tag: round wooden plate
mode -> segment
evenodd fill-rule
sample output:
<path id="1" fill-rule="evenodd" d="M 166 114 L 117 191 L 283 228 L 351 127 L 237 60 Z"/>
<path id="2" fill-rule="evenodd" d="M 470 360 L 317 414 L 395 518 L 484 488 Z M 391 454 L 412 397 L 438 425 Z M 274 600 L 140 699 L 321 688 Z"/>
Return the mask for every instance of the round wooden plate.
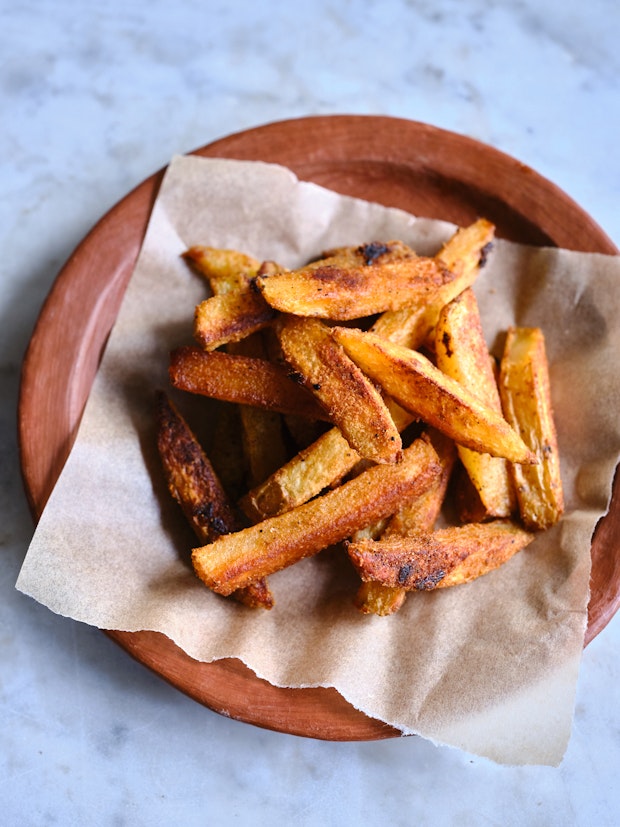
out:
<path id="1" fill-rule="evenodd" d="M 197 150 L 196 155 L 273 162 L 288 166 L 297 176 L 343 193 L 402 208 L 414 214 L 466 224 L 482 215 L 494 222 L 501 237 L 536 245 L 552 245 L 580 251 L 618 254 L 617 248 L 592 219 L 562 191 L 523 164 L 479 142 L 423 124 L 386 117 L 356 116 L 327 116 L 278 122 L 230 136 Z M 136 188 L 103 217 L 75 251 L 59 275 L 43 307 L 24 360 L 19 407 L 19 432 L 22 473 L 33 516 L 38 519 L 69 453 L 99 361 L 135 263 L 162 175 L 162 170 Z M 333 689 L 279 689 L 259 679 L 238 660 L 225 660 L 207 664 L 194 661 L 160 633 L 108 631 L 109 635 L 132 655 L 182 691 L 212 709 L 233 718 L 283 732 L 332 740 L 369 740 L 397 736 L 399 732 L 355 710 Z M 587 643 L 608 623 L 620 604 L 620 555 L 616 554 L 620 529 L 620 485 L 615 485 L 610 514 L 602 520 L 593 539 L 591 593 Z"/>

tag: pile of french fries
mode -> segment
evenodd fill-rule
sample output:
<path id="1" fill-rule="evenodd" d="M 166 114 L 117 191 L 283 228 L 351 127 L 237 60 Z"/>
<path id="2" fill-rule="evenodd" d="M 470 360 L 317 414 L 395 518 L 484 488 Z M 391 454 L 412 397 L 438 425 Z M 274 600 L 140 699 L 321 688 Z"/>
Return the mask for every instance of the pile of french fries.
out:
<path id="1" fill-rule="evenodd" d="M 493 570 L 558 521 L 563 511 L 563 495 L 543 333 L 537 328 L 510 328 L 499 365 L 488 351 L 472 286 L 491 251 L 495 227 L 482 219 L 456 232 L 433 257 L 420 256 L 399 240 L 330 250 L 306 266 L 291 271 L 272 261 L 261 262 L 238 251 L 195 246 L 183 254 L 188 264 L 208 281 L 209 295 L 194 309 L 194 344 L 179 347 L 171 353 L 169 373 L 173 388 L 225 402 L 208 455 L 166 393 L 158 394 L 158 445 L 170 492 L 180 505 L 201 543 L 191 552 L 195 573 L 212 591 L 254 607 L 272 608 L 274 601 L 268 582 L 269 575 L 339 543 L 361 577 L 354 603 L 362 612 L 389 616 L 401 607 L 408 592 L 458 586 Z"/>

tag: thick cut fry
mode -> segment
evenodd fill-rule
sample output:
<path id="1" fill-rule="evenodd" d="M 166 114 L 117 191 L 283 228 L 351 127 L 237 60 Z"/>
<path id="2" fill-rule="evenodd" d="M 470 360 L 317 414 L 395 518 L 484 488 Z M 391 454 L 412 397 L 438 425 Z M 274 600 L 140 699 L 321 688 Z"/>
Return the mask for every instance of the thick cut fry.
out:
<path id="1" fill-rule="evenodd" d="M 333 329 L 332 333 L 362 370 L 383 387 L 396 402 L 460 444 L 472 449 L 507 458 L 514 462 L 536 462 L 536 456 L 498 413 L 490 409 L 454 380 L 442 373 L 423 355 L 387 341 L 373 333 L 341 327 Z"/>
<path id="2" fill-rule="evenodd" d="M 502 411 L 498 388 L 483 332 L 477 301 L 472 290 L 468 288 L 441 310 L 435 330 L 435 349 L 437 365 L 442 372 L 456 380 L 489 407 L 501 415 Z M 515 500 L 507 460 L 458 446 L 459 456 L 478 494 L 480 506 L 477 522 L 490 517 L 508 517 L 514 512 Z"/>
<path id="3" fill-rule="evenodd" d="M 283 369 L 265 360 L 217 352 L 206 352 L 197 347 L 184 346 L 176 349 L 171 353 L 169 372 L 171 384 L 178 389 L 225 401 L 235 402 L 281 412 L 306 416 L 312 418 L 326 420 L 328 416 L 310 392 L 287 376 Z"/>
<path id="4" fill-rule="evenodd" d="M 538 465 L 527 469 L 516 466 L 512 467 L 521 517 L 528 527 L 539 529 L 549 528 L 558 521 L 564 510 L 564 503 L 557 438 L 550 393 L 549 374 L 544 337 L 540 328 L 511 328 L 508 332 L 500 368 L 500 392 L 505 416 L 538 458 Z"/>
<path id="5" fill-rule="evenodd" d="M 249 474 L 249 485 L 255 485 L 263 481 L 287 460 L 287 450 L 284 442 L 282 416 L 274 411 L 247 405 L 240 405 L 241 436 Z M 239 342 L 229 344 L 228 350 L 235 355 L 257 358 L 266 358 L 266 347 L 262 333 L 255 333 Z"/>
<path id="6" fill-rule="evenodd" d="M 342 434 L 339 428 L 335 427 L 319 436 L 310 446 L 302 450 L 261 484 L 257 486 L 241 499 L 240 505 L 248 517 L 254 521 L 282 513 L 306 502 L 326 489 L 339 483 L 360 461 L 361 457 L 349 444 Z M 412 416 L 388 399 L 387 404 L 396 427 L 400 432 L 411 422 Z"/>
<path id="7" fill-rule="evenodd" d="M 363 580 L 376 580 L 388 586 L 404 588 L 408 591 L 417 590 L 431 590 L 443 586 L 467 582 L 500 566 L 532 541 L 535 535 L 510 521 L 497 520 L 486 523 L 473 523 L 457 527 L 453 526 L 432 532 L 420 532 L 404 538 L 395 535 L 378 541 L 366 540 L 348 544 L 349 556 Z"/>
<path id="8" fill-rule="evenodd" d="M 442 508 L 456 456 L 456 448 L 453 442 L 438 432 L 428 434 L 437 453 L 441 468 L 441 472 L 432 486 L 428 490 L 405 505 L 390 518 L 380 539 L 392 536 L 406 536 L 423 531 L 429 531 L 433 528 Z M 406 591 L 403 587 L 390 587 L 374 581 L 367 581 L 360 585 L 354 602 L 359 610 L 367 614 L 372 613 L 382 616 L 392 614 L 399 610 L 405 601 Z M 355 541 L 362 539 L 359 531 L 351 540 Z"/>
<path id="9" fill-rule="evenodd" d="M 178 503 L 199 540 L 203 542 L 211 542 L 220 536 L 240 528 L 231 505 L 208 459 L 188 425 L 164 393 L 157 395 L 158 447 L 169 491 Z M 246 605 L 270 609 L 273 605 L 273 598 L 264 580 L 250 583 L 232 595 Z"/>
<path id="10" fill-rule="evenodd" d="M 422 305 L 434 299 L 439 289 L 455 277 L 437 259 L 414 256 L 385 261 L 380 254 L 355 265 L 345 262 L 337 255 L 306 268 L 257 279 L 257 284 L 267 302 L 278 310 L 295 315 L 343 320 L 354 319 L 414 304 Z M 388 245 L 373 244 L 364 248 L 390 249 Z"/>
<path id="11" fill-rule="evenodd" d="M 440 472 L 436 454 L 429 440 L 419 439 L 406 450 L 400 463 L 376 465 L 339 487 L 299 507 L 239 532 L 218 538 L 211 544 L 193 550 L 192 560 L 197 574 L 212 590 L 225 595 L 253 581 L 284 568 L 348 537 L 356 530 L 394 512 L 407 500 L 427 489 Z"/>
<path id="12" fill-rule="evenodd" d="M 214 418 L 212 437 L 208 451 L 209 458 L 225 490 L 233 502 L 237 501 L 243 494 L 247 488 L 248 468 L 247 459 L 239 436 L 241 429 L 240 406 L 229 403 L 221 403 L 217 408 Z"/>
<path id="13" fill-rule="evenodd" d="M 207 279 L 214 295 L 220 295 L 248 288 L 249 283 L 258 273 L 260 266 L 260 262 L 252 257 L 236 250 L 220 249 L 201 245 L 197 245 L 190 248 L 183 254 L 184 258 L 192 264 L 197 271 Z"/>
<path id="14" fill-rule="evenodd" d="M 351 447 L 338 428 L 332 428 L 320 437 L 310 446 L 299 453 L 241 499 L 240 505 L 248 517 L 254 521 L 285 512 L 307 501 L 318 494 L 324 489 L 340 481 L 355 465 L 360 459 L 359 454 Z"/>
<path id="15" fill-rule="evenodd" d="M 441 308 L 474 283 L 480 270 L 484 266 L 494 238 L 495 226 L 485 219 L 480 219 L 466 228 L 459 228 L 456 232 L 444 245 L 436 257 L 438 261 L 455 274 L 454 278 L 439 289 L 435 298 L 424 305 L 392 311 L 386 311 L 373 324 L 372 331 L 393 342 L 416 350 L 426 342 L 436 323 Z"/>
<path id="16" fill-rule="evenodd" d="M 364 458 L 379 462 L 394 462 L 400 457 L 402 445 L 399 433 L 379 392 L 333 338 L 328 327 L 317 319 L 287 316 L 279 330 L 280 342 L 285 359 L 303 379 L 305 386 L 313 392 L 328 414 L 331 421 L 338 426 L 351 447 Z"/>
<path id="17" fill-rule="evenodd" d="M 194 320 L 194 337 L 205 350 L 213 350 L 229 342 L 236 342 L 267 326 L 275 318 L 275 311 L 268 305 L 260 294 L 250 289 L 219 294 L 206 299 L 196 306 Z"/>

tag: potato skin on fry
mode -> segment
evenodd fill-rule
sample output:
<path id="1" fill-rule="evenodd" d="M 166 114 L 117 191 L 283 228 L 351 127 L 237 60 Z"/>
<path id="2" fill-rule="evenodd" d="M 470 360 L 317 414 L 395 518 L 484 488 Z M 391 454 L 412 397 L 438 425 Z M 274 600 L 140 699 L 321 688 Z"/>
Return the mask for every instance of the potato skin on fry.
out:
<path id="1" fill-rule="evenodd" d="M 238 529 L 239 525 L 232 507 L 208 459 L 188 425 L 165 394 L 161 391 L 156 397 L 158 432 L 157 444 L 169 491 L 178 503 L 199 540 L 211 543 L 218 537 Z M 273 598 L 265 580 L 257 580 L 234 593 L 235 599 L 249 607 L 273 608 Z"/>
<path id="2" fill-rule="evenodd" d="M 436 454 L 429 441 L 421 438 L 405 450 L 402 462 L 388 465 L 376 465 L 339 487 L 297 508 L 236 533 L 217 538 L 212 544 L 193 550 L 192 558 L 196 574 L 214 591 L 226 595 L 252 581 L 282 569 L 348 537 L 356 530 L 392 513 L 407 500 L 425 490 L 440 472 Z"/>
<path id="3" fill-rule="evenodd" d="M 364 540 L 346 545 L 350 559 L 364 581 L 375 580 L 387 586 L 404 588 L 408 591 L 419 590 L 426 591 L 470 581 L 498 567 L 533 540 L 535 535 L 510 521 L 497 520 L 486 523 L 475 523 L 442 529 L 432 532 L 421 532 L 405 537 L 392 536 L 378 541 Z M 455 575 L 460 565 L 460 573 Z"/>

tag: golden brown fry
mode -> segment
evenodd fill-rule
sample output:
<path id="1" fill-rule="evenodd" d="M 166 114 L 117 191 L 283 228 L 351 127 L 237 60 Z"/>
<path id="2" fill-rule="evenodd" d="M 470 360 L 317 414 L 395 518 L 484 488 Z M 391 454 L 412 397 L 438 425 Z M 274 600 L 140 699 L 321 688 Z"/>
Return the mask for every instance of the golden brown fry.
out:
<path id="1" fill-rule="evenodd" d="M 401 456 L 402 444 L 398 430 L 380 393 L 332 337 L 328 327 L 317 319 L 287 316 L 279 329 L 279 338 L 283 353 L 287 361 L 302 378 L 306 387 L 313 392 L 328 414 L 331 421 L 338 426 L 351 447 L 362 457 L 379 462 L 394 462 Z"/>
<path id="2" fill-rule="evenodd" d="M 295 315 L 343 320 L 359 318 L 390 309 L 394 310 L 407 305 L 426 303 L 435 297 L 439 289 L 455 276 L 435 259 L 413 256 L 382 260 L 382 255 L 370 254 L 356 266 L 345 262 L 337 255 L 330 259 L 325 259 L 309 267 L 257 279 L 257 284 L 267 302 L 278 310 Z M 389 245 L 365 245 L 364 250 L 381 249 L 389 250 Z"/>
<path id="3" fill-rule="evenodd" d="M 239 528 L 233 509 L 207 457 L 187 424 L 164 393 L 158 393 L 157 398 L 158 447 L 169 491 L 178 503 L 199 540 L 206 543 Z M 273 607 L 273 596 L 263 579 L 254 583 L 250 583 L 232 595 L 238 600 L 247 605 L 269 609 Z"/>
<path id="4" fill-rule="evenodd" d="M 249 473 L 249 485 L 255 485 L 263 481 L 286 461 L 287 453 L 284 441 L 282 419 L 281 414 L 274 411 L 247 405 L 240 405 L 241 435 Z M 234 354 L 254 358 L 266 358 L 266 348 L 263 335 L 258 332 L 238 342 L 229 344 L 228 351 Z"/>
<path id="5" fill-rule="evenodd" d="M 318 494 L 324 489 L 337 483 L 353 468 L 360 458 L 358 453 L 351 447 L 338 428 L 332 428 L 320 437 L 310 446 L 299 453 L 241 499 L 240 504 L 247 516 L 254 521 L 285 512 L 307 501 Z"/>
<path id="6" fill-rule="evenodd" d="M 564 510 L 564 503 L 557 438 L 550 393 L 549 373 L 543 332 L 538 328 L 511 328 L 508 332 L 500 368 L 500 392 L 505 416 L 538 458 L 538 465 L 528 468 L 516 466 L 512 467 L 521 517 L 528 527 L 539 529 L 549 528 L 558 521 Z"/>
<path id="7" fill-rule="evenodd" d="M 429 590 L 470 581 L 500 566 L 532 541 L 536 535 L 509 521 L 498 520 L 485 523 L 473 523 L 457 527 L 453 526 L 432 532 L 422 532 L 406 537 L 393 536 L 376 541 L 368 540 L 348 544 L 349 556 L 363 580 L 376 580 L 388 586 L 404 588 L 408 591 L 417 590 Z"/>
<path id="8" fill-rule="evenodd" d="M 441 472 L 434 483 L 428 490 L 405 505 L 390 518 L 383 537 L 395 535 L 404 536 L 423 530 L 430 530 L 434 527 L 443 506 L 456 458 L 456 446 L 449 438 L 437 431 L 430 429 L 427 434 L 437 454 L 441 468 Z"/>
<path id="9" fill-rule="evenodd" d="M 169 373 L 171 383 L 175 388 L 217 399 L 265 408 L 283 413 L 289 413 L 325 420 L 328 416 L 309 391 L 288 377 L 283 369 L 265 360 L 218 352 L 206 352 L 197 347 L 185 346 L 176 349 L 171 353 Z"/>
<path id="10" fill-rule="evenodd" d="M 384 532 L 380 535 L 382 539 L 392 536 L 407 536 L 422 531 L 430 531 L 434 526 L 442 507 L 456 456 L 456 448 L 453 442 L 435 430 L 429 435 L 437 453 L 441 468 L 441 472 L 432 486 L 422 494 L 406 504 L 389 519 Z M 372 613 L 382 616 L 392 614 L 399 610 L 405 601 L 406 591 L 403 587 L 391 587 L 375 581 L 367 581 L 360 585 L 354 602 L 359 610 L 367 614 Z M 358 532 L 352 538 L 353 543 L 362 538 Z"/>
<path id="11" fill-rule="evenodd" d="M 236 292 L 247 288 L 249 283 L 258 273 L 260 266 L 260 262 L 252 257 L 236 250 L 214 248 L 202 245 L 195 245 L 187 250 L 182 256 L 190 262 L 199 273 L 206 277 L 214 295 L 221 295 L 231 292 Z"/>
<path id="12" fill-rule="evenodd" d="M 361 583 L 353 601 L 355 606 L 364 614 L 373 614 L 384 617 L 396 613 L 404 604 L 407 594 L 406 588 L 398 587 L 391 587 L 375 581 L 367 581 Z M 354 538 L 353 542 L 357 542 L 358 538 Z"/>
<path id="13" fill-rule="evenodd" d="M 306 502 L 326 489 L 339 483 L 360 461 L 360 457 L 343 436 L 339 428 L 335 427 L 321 435 L 309 446 L 302 450 L 261 484 L 257 486 L 241 499 L 240 504 L 247 516 L 254 521 L 282 513 Z M 387 404 L 396 427 L 400 432 L 411 422 L 412 416 L 388 399 Z"/>
<path id="14" fill-rule="evenodd" d="M 385 312 L 373 324 L 372 331 L 393 342 L 414 349 L 421 347 L 427 340 L 436 323 L 441 308 L 474 283 L 480 270 L 484 266 L 494 238 L 495 226 L 485 219 L 480 219 L 470 226 L 458 229 L 437 254 L 436 259 L 456 276 L 439 289 L 436 297 L 424 305 L 412 308 L 408 307 L 398 310 Z"/>
<path id="15" fill-rule="evenodd" d="M 194 327 L 194 337 L 205 350 L 213 350 L 229 342 L 236 342 L 265 327 L 275 318 L 275 312 L 264 300 L 260 294 L 250 289 L 219 294 L 204 300 L 195 308 Z"/>
<path id="16" fill-rule="evenodd" d="M 376 465 L 341 486 L 294 509 L 236 533 L 217 538 L 212 544 L 194 550 L 192 557 L 196 573 L 210 588 L 222 594 L 228 594 L 248 583 L 284 568 L 348 537 L 356 530 L 392 513 L 407 500 L 425 490 L 440 472 L 435 451 L 427 439 L 419 439 L 405 451 L 401 463 Z"/>
<path id="17" fill-rule="evenodd" d="M 461 384 L 490 408 L 502 415 L 501 401 L 482 328 L 478 305 L 473 291 L 469 287 L 441 310 L 435 330 L 435 354 L 438 368 Z M 460 445 L 458 449 L 460 459 L 466 469 L 480 500 L 479 521 L 491 517 L 508 517 L 514 512 L 515 500 L 508 465 L 505 459 L 465 448 Z"/>
<path id="18" fill-rule="evenodd" d="M 438 430 L 466 447 L 509 459 L 514 462 L 536 462 L 535 455 L 500 415 L 483 404 L 466 389 L 440 371 L 423 355 L 387 341 L 373 333 L 341 327 L 333 329 L 332 333 L 351 357 L 368 376 L 384 387 L 385 391 L 404 408 L 410 411 Z"/>

